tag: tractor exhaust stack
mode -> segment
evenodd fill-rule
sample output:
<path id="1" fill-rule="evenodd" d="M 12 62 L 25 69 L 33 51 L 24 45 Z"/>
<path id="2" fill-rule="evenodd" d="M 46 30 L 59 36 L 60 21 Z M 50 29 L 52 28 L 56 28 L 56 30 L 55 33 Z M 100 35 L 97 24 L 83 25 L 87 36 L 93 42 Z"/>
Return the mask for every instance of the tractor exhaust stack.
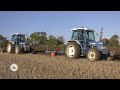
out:
<path id="1" fill-rule="evenodd" d="M 101 28 L 100 36 L 99 37 L 99 41 L 102 41 L 103 34 L 102 29 L 104 28 Z"/>

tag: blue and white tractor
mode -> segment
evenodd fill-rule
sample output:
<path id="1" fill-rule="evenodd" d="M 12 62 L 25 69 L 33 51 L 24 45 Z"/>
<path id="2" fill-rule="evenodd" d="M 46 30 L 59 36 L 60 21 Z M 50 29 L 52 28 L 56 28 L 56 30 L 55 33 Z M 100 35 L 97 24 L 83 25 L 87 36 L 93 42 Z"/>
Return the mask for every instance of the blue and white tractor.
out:
<path id="1" fill-rule="evenodd" d="M 93 29 L 83 28 L 74 28 L 72 29 L 71 29 L 73 33 L 72 34 L 71 40 L 69 40 L 67 45 L 66 46 L 65 51 L 65 55 L 70 58 L 74 58 L 76 59 L 80 57 L 81 56 L 85 56 L 89 59 L 87 60 L 95 61 L 100 60 L 102 56 L 110 57 L 108 56 L 110 55 L 109 52 L 106 47 L 103 41 L 102 40 L 100 41 L 96 41 L 95 38 L 95 31 Z"/>
<path id="2" fill-rule="evenodd" d="M 7 47 L 7 52 L 9 53 L 13 53 L 20 54 L 24 52 L 31 52 L 32 50 L 29 43 L 28 42 L 25 35 L 26 34 L 14 33 L 12 34 L 10 35 L 12 35 L 11 39 L 8 44 Z"/>

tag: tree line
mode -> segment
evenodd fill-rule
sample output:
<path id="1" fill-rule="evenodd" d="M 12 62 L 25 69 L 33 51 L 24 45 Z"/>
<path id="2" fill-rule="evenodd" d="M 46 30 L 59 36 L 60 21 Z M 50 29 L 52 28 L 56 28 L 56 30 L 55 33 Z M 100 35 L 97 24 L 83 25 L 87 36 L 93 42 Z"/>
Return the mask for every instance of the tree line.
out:
<path id="1" fill-rule="evenodd" d="M 52 35 L 51 35 L 47 37 L 47 33 L 45 32 L 34 32 L 28 36 L 27 37 L 27 41 L 32 45 L 47 45 L 51 46 L 58 45 L 64 45 L 64 36 L 60 36 L 56 37 Z M 2 35 L 0 35 L 0 47 L 6 47 L 8 42 L 7 38 Z"/>
<path id="2" fill-rule="evenodd" d="M 8 42 L 7 38 L 2 35 L 0 35 L 0 47 L 7 47 Z"/>
<path id="3" fill-rule="evenodd" d="M 51 45 L 49 46 L 58 45 L 64 45 L 64 36 L 60 36 L 56 37 L 52 35 L 51 34 L 48 38 L 47 35 L 47 33 L 45 32 L 36 32 L 32 33 L 27 39 L 28 39 L 28 43 L 29 42 L 33 45 Z"/>
<path id="4" fill-rule="evenodd" d="M 51 35 L 47 37 L 47 33 L 45 32 L 34 32 L 27 37 L 28 42 L 32 44 L 33 45 L 48 45 L 52 46 L 57 45 L 64 45 L 64 36 L 60 36 L 56 37 L 52 35 Z M 119 40 L 119 36 L 115 34 L 116 35 L 111 36 L 110 39 L 104 38 L 103 40 L 106 45 L 106 46 L 111 47 L 120 47 Z M 6 47 L 8 42 L 7 38 L 2 35 L 0 35 L 0 47 L 3 46 L 1 47 Z"/>
<path id="5" fill-rule="evenodd" d="M 111 36 L 111 38 L 110 39 L 104 38 L 103 40 L 105 43 L 107 47 L 120 47 L 119 40 L 119 36 L 115 34 L 116 35 Z"/>

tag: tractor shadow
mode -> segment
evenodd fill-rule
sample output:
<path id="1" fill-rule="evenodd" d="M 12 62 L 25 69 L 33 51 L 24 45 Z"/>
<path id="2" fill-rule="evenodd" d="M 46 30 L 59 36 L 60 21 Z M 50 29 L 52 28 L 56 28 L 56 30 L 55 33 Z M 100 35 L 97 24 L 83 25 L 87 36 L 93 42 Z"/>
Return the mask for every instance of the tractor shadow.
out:
<path id="1" fill-rule="evenodd" d="M 115 55 L 114 57 L 113 55 L 113 60 L 111 61 L 120 61 L 120 55 Z M 107 57 L 106 56 L 102 56 L 100 59 L 100 60 L 105 61 L 107 61 Z"/>
<path id="2" fill-rule="evenodd" d="M 115 57 L 114 55 L 114 60 L 120 61 L 120 55 L 116 55 Z"/>

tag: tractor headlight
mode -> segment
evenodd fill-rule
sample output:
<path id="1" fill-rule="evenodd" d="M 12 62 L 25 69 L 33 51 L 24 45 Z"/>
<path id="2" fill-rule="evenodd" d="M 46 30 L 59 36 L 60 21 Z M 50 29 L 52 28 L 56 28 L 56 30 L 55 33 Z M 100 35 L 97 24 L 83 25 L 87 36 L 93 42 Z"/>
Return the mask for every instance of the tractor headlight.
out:
<path id="1" fill-rule="evenodd" d="M 107 47 L 106 46 L 102 46 L 101 49 L 107 49 Z"/>
<path id="2" fill-rule="evenodd" d="M 28 48 L 31 46 L 27 45 Z"/>

